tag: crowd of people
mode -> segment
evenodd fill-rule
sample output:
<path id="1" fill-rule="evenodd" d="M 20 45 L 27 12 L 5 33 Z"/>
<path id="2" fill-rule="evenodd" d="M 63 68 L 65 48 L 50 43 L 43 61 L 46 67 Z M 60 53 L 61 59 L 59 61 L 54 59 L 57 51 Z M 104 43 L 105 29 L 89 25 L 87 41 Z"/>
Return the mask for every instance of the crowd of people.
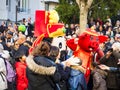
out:
<path id="1" fill-rule="evenodd" d="M 36 37 L 34 37 L 34 27 L 31 21 L 31 18 L 26 19 L 24 17 L 21 23 L 21 24 L 25 25 L 28 32 L 27 34 L 18 30 L 18 25 L 15 23 L 10 23 L 6 26 L 5 22 L 2 22 L 0 28 L 0 90 L 119 90 L 120 88 L 120 66 L 119 68 L 120 62 L 120 22 L 118 19 L 113 27 L 111 19 L 108 16 L 105 22 L 104 22 L 98 18 L 97 20 L 93 20 L 93 18 L 92 18 L 88 21 L 87 28 L 94 28 L 95 31 L 100 35 L 107 35 L 108 37 L 107 41 L 106 42 L 99 45 L 100 48 L 103 52 L 104 56 L 100 58 L 97 62 L 94 62 L 94 58 L 93 61 L 91 71 L 91 77 L 88 83 L 86 82 L 83 71 L 75 68 L 76 64 L 80 66 L 82 62 L 77 58 L 74 58 L 72 55 L 73 52 L 66 46 L 66 48 L 64 51 L 60 51 L 59 47 L 51 45 L 53 39 L 49 38 L 45 38 L 45 36 L 42 41 L 35 46 L 32 52 L 33 53 L 29 53 L 29 49 L 32 47 L 32 43 L 35 41 Z M 66 27 L 66 34 L 64 37 L 65 39 L 76 38 L 80 35 L 78 34 L 79 28 L 79 24 L 70 24 L 70 28 L 66 23 L 65 29 Z M 11 64 L 10 68 L 8 68 L 8 64 Z M 75 79 L 74 76 L 78 76 Z M 78 61 L 77 63 L 74 61 Z"/>

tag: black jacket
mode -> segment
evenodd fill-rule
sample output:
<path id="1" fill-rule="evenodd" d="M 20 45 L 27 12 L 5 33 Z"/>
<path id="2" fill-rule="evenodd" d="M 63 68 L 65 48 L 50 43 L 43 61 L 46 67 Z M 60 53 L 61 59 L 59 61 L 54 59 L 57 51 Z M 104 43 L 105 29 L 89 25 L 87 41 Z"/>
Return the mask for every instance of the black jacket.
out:
<path id="1" fill-rule="evenodd" d="M 53 62 L 49 59 L 46 57 L 37 56 L 33 58 L 33 56 L 28 56 L 27 61 L 26 59 L 27 65 L 28 66 L 26 70 L 27 74 L 28 82 L 28 90 L 56 90 L 56 83 L 59 82 L 60 78 L 61 78 L 60 74 L 57 69 L 54 62 Z"/>
<path id="2" fill-rule="evenodd" d="M 120 53 L 118 53 L 114 51 L 113 51 L 112 55 L 108 58 L 106 58 L 106 54 L 102 59 L 101 57 L 100 63 L 103 64 L 104 64 L 110 67 L 117 67 L 118 65 L 117 66 L 118 60 L 119 56 L 120 58 Z M 106 79 L 107 87 L 113 89 L 120 89 L 120 86 L 119 88 L 120 85 L 119 86 L 118 81 L 119 77 L 118 79 L 118 74 L 114 72 L 108 72 L 107 78 Z M 112 81 L 111 82 L 111 80 L 112 80 Z"/>

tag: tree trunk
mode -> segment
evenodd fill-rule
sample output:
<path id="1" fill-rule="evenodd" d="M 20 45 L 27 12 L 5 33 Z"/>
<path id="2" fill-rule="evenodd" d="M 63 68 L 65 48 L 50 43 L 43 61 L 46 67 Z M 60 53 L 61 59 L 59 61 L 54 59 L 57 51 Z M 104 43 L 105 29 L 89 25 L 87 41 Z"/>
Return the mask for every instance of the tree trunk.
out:
<path id="1" fill-rule="evenodd" d="M 79 7 L 80 11 L 80 21 L 79 19 L 80 23 L 79 21 L 80 25 L 80 29 L 79 34 L 80 34 L 86 30 L 87 22 L 88 11 L 93 1 L 94 0 L 76 0 L 77 3 Z"/>
<path id="2" fill-rule="evenodd" d="M 80 33 L 84 32 L 86 30 L 87 22 L 88 10 L 84 7 L 82 7 L 82 3 L 81 2 L 80 15 L 80 23 L 79 21 L 80 25 Z"/>

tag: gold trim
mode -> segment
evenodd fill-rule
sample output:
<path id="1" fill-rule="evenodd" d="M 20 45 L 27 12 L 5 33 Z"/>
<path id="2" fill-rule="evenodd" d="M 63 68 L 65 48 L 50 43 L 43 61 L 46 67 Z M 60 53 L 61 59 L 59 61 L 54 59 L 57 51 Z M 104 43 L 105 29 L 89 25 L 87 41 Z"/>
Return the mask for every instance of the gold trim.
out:
<path id="1" fill-rule="evenodd" d="M 95 34 L 91 32 L 87 31 L 85 31 L 86 33 L 94 36 L 99 36 L 97 33 Z"/>

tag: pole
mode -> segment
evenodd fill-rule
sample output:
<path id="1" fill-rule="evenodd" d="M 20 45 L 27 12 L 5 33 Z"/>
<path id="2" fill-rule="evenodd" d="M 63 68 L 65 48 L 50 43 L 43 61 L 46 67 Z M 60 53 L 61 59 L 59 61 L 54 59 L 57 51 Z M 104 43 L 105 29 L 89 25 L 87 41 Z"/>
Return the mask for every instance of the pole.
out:
<path id="1" fill-rule="evenodd" d="M 15 20 L 17 24 L 17 15 L 18 9 L 16 4 L 16 13 Z"/>

